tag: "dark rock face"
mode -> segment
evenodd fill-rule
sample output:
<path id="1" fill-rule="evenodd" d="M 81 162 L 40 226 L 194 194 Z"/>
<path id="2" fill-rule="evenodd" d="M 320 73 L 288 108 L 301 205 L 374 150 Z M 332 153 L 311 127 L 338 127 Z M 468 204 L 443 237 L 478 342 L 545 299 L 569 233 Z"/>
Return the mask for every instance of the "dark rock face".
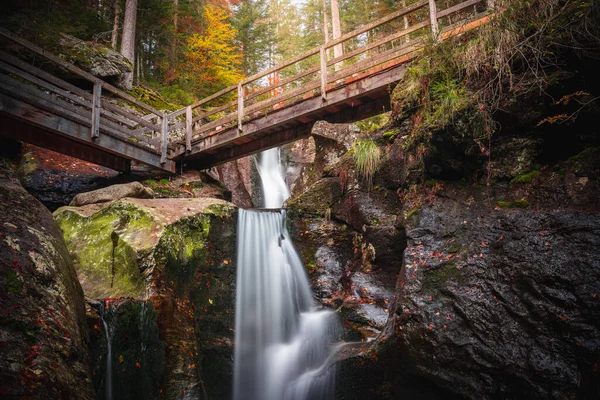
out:
<path id="1" fill-rule="evenodd" d="M 119 300 L 99 302 L 88 301 L 88 325 L 90 329 L 91 349 L 93 361 L 91 366 L 94 386 L 98 398 L 107 398 L 108 351 L 105 326 L 108 327 L 111 349 L 112 397 L 116 399 L 160 399 L 160 385 L 166 362 L 166 344 L 160 340 L 157 322 L 157 314 L 151 302 L 128 299 Z"/>
<path id="2" fill-rule="evenodd" d="M 596 398 L 600 392 L 598 363 L 600 359 L 600 266 L 598 246 L 600 242 L 600 216 L 597 212 L 512 210 L 498 209 L 491 212 L 484 192 L 475 192 L 465 198 L 465 188 L 445 191 L 415 215 L 408 233 L 408 244 L 398 297 L 393 307 L 389 328 L 394 330 L 396 343 L 402 354 L 400 363 L 417 371 L 440 386 L 468 398 Z"/>
<path id="3" fill-rule="evenodd" d="M 12 175 L 4 170 L 0 170 L 0 238 L 1 242 L 0 295 L 0 398 L 12 398 L 47 399 L 51 398 L 74 399 L 95 399 L 88 366 L 89 361 L 83 292 L 77 278 L 59 228 L 46 208 L 26 192 Z"/>

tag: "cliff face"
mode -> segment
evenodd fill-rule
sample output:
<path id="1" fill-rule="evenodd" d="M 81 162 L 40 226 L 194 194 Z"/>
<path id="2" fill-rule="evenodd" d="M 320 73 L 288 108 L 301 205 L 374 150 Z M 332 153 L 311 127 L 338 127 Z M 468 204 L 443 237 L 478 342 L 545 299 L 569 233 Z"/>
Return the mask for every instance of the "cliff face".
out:
<path id="1" fill-rule="evenodd" d="M 83 294 L 59 228 L 46 208 L 25 191 L 13 175 L 4 169 L 0 169 L 0 294 L 0 398 L 59 399 L 95 399 L 89 369 L 88 334 L 85 319 L 85 307 Z"/>

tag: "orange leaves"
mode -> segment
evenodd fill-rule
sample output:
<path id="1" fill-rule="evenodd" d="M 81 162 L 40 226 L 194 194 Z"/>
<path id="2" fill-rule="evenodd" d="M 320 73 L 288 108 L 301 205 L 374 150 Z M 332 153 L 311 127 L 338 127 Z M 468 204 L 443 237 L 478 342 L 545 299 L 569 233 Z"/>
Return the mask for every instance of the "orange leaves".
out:
<path id="1" fill-rule="evenodd" d="M 141 368 L 141 364 L 138 362 L 135 363 L 136 368 L 139 368 L 137 369 Z"/>
<path id="2" fill-rule="evenodd" d="M 119 362 L 122 363 L 124 362 L 124 358 L 123 355 L 120 355 L 119 358 Z"/>

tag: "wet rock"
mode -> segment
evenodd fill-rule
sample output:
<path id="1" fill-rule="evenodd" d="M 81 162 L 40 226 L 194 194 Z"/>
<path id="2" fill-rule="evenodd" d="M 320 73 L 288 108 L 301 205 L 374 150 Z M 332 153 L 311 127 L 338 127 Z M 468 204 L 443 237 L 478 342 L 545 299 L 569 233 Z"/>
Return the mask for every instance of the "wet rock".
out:
<path id="1" fill-rule="evenodd" d="M 89 192 L 77 194 L 70 203 L 69 206 L 76 207 L 92 204 L 114 201 L 127 197 L 132 198 L 140 198 L 145 199 L 152 198 L 154 194 L 151 190 L 145 187 L 140 182 L 132 182 L 130 183 L 113 185 L 105 188 L 99 189 Z"/>
<path id="2" fill-rule="evenodd" d="M 150 301 L 157 313 L 157 323 L 161 340 L 166 343 L 166 363 L 160 386 L 164 398 L 188 397 L 193 398 L 229 398 L 232 385 L 235 276 L 235 223 L 236 208 L 230 203 L 216 199 L 135 199 L 127 198 L 114 202 L 62 208 L 56 211 L 55 216 L 63 231 L 69 249 L 73 255 L 86 295 L 96 298 L 132 297 L 140 301 Z"/>
<path id="3" fill-rule="evenodd" d="M 600 317 L 598 305 L 600 274 L 598 246 L 600 242 L 600 219 L 596 212 L 578 212 L 567 209 L 557 211 L 505 209 L 491 210 L 485 192 L 448 188 L 429 205 L 420 210 L 416 225 L 407 232 L 406 266 L 401 275 L 401 282 L 389 327 L 394 333 L 401 356 L 400 364 L 442 387 L 457 394 L 474 399 L 527 397 L 545 399 L 596 398 L 600 392 L 597 364 L 600 359 Z"/>
<path id="4" fill-rule="evenodd" d="M 246 157 L 241 159 L 226 163 L 215 167 L 212 176 L 222 182 L 231 194 L 231 199 L 228 200 L 232 202 L 237 206 L 243 208 L 252 208 L 252 189 L 250 179 L 250 171 L 251 157 Z"/>
<path id="5" fill-rule="evenodd" d="M 57 399 L 95 399 L 88 367 L 87 333 L 83 294 L 59 228 L 46 208 L 25 191 L 13 175 L 0 168 L 0 252 L 1 256 L 0 279 L 0 398 Z"/>
<path id="6" fill-rule="evenodd" d="M 108 398 L 107 376 L 108 372 L 107 333 L 107 327 L 111 348 L 111 360 L 112 398 L 119 399 L 156 399 L 160 398 L 160 386 L 166 362 L 166 344 L 160 340 L 160 334 L 157 322 L 157 314 L 152 302 L 129 299 L 119 299 L 95 303 L 88 300 L 88 324 L 92 333 L 90 337 L 92 353 L 95 357 L 92 365 L 93 381 L 98 398 Z"/>

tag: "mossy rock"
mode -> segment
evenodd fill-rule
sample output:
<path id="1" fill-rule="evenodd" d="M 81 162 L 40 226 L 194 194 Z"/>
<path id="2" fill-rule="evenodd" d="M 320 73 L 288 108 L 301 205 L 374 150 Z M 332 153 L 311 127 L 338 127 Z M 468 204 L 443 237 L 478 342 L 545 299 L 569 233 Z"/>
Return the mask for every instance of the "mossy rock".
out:
<path id="1" fill-rule="evenodd" d="M 523 184 L 530 183 L 541 173 L 537 169 L 526 174 L 521 175 L 514 178 L 509 182 L 512 184 Z"/>
<path id="2" fill-rule="evenodd" d="M 151 271 L 159 261 L 160 269 L 164 268 L 168 278 L 177 281 L 186 277 L 185 266 L 193 258 L 198 266 L 210 226 L 210 216 L 229 218 L 236 209 L 232 204 L 216 199 L 134 199 L 129 198 L 109 203 L 93 204 L 80 207 L 63 207 L 55 212 L 55 218 L 62 229 L 67 247 L 71 253 L 84 291 L 90 298 L 124 297 L 143 298 L 147 290 L 147 271 Z"/>
<path id="3" fill-rule="evenodd" d="M 497 206 L 501 208 L 525 208 L 529 207 L 529 203 L 526 199 L 523 199 L 512 202 L 498 201 Z"/>

